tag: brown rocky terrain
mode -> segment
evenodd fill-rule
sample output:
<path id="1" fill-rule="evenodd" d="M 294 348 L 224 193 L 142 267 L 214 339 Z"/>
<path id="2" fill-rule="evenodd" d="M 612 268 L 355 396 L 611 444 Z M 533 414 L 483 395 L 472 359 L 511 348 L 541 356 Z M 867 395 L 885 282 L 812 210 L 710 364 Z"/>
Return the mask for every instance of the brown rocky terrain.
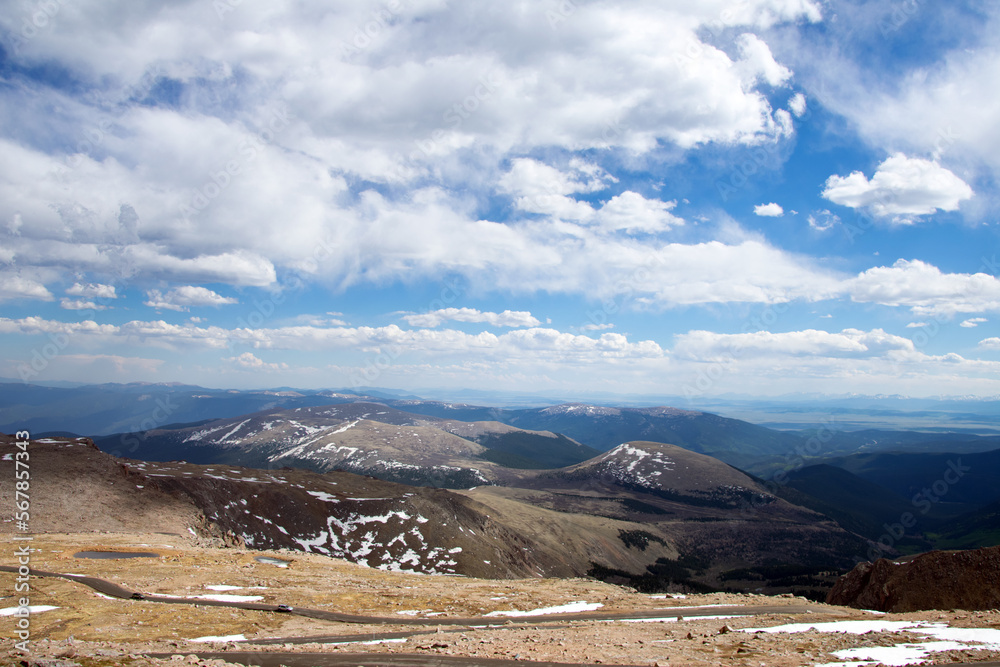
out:
<path id="1" fill-rule="evenodd" d="M 833 604 L 890 612 L 904 612 L 957 609 L 979 610 L 1000 608 L 1000 546 L 967 551 L 952 552 L 936 551 L 897 561 L 879 559 L 873 563 L 868 562 L 860 563 L 849 573 L 839 580 L 829 594 L 827 601 Z"/>
<path id="2" fill-rule="evenodd" d="M 32 544 L 32 567 L 42 570 L 97 576 L 138 592 L 193 598 L 215 594 L 260 597 L 261 602 L 401 619 L 398 625 L 331 622 L 299 615 L 214 606 L 164 604 L 148 600 L 110 599 L 73 580 L 31 577 L 31 604 L 53 608 L 32 615 L 31 653 L 20 654 L 7 634 L 0 642 L 0 665 L 60 667 L 138 667 L 185 664 L 210 666 L 263 664 L 374 665 L 378 659 L 396 657 L 413 666 L 417 659 L 461 658 L 580 664 L 775 667 L 797 667 L 842 661 L 835 651 L 884 648 L 924 640 L 917 634 L 888 631 L 767 633 L 741 632 L 796 623 L 888 623 L 908 625 L 927 623 L 1000 632 L 1000 611 L 970 612 L 957 611 L 878 615 L 855 609 L 809 603 L 801 598 L 722 594 L 680 597 L 643 595 L 625 588 L 581 578 L 489 580 L 443 575 L 422 575 L 381 571 L 315 554 L 197 546 L 192 536 L 134 533 L 35 534 Z M 1000 660 L 1000 646 L 978 645 L 933 654 L 937 665 Z M 546 617 L 497 616 L 503 613 L 585 603 L 603 607 L 541 623 Z M 141 551 L 155 554 L 154 558 L 103 560 L 74 558 L 80 550 Z M 11 607 L 15 574 L 0 572 L 1 607 Z M 653 615 L 642 622 L 591 620 L 588 615 L 607 612 L 624 619 Z M 416 627 L 405 624 L 410 619 L 439 619 L 442 624 Z M 482 617 L 481 624 L 448 625 L 452 618 Z M 256 560 L 261 555 L 284 560 L 287 568 Z M 296 655 L 309 656 L 307 662 L 292 662 Z M 191 641 L 212 636 L 216 641 Z"/>

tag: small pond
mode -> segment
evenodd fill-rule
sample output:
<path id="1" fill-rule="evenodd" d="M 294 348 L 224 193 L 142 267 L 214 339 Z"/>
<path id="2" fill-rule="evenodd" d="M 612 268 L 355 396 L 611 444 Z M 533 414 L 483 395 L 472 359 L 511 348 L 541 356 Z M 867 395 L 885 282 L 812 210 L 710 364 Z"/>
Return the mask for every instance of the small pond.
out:
<path id="1" fill-rule="evenodd" d="M 74 554 L 74 558 L 99 559 L 116 559 L 139 558 L 158 558 L 161 554 L 149 552 L 131 552 L 109 551 L 81 551 Z"/>
<path id="2" fill-rule="evenodd" d="M 255 560 L 261 563 L 270 564 L 275 565 L 279 567 L 287 567 L 293 561 L 284 560 L 276 558 L 265 556 L 256 556 Z"/>

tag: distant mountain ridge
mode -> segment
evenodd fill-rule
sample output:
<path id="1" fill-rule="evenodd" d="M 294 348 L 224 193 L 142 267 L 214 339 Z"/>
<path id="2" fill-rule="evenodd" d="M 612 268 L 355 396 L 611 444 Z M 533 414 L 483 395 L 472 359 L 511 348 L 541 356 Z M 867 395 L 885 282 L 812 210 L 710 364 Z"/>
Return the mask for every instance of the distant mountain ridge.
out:
<path id="1" fill-rule="evenodd" d="M 479 484 L 502 483 L 516 475 L 515 468 L 561 467 L 591 458 L 599 452 L 559 434 L 522 430 L 497 422 L 462 422 L 406 413 L 381 403 L 354 402 L 341 404 L 266 411 L 171 429 L 156 429 L 145 433 L 113 435 L 94 439 L 99 447 L 114 454 L 153 461 L 184 460 L 195 463 L 221 463 L 271 469 L 286 466 L 300 467 L 322 472 L 338 469 L 404 483 L 464 489 Z"/>

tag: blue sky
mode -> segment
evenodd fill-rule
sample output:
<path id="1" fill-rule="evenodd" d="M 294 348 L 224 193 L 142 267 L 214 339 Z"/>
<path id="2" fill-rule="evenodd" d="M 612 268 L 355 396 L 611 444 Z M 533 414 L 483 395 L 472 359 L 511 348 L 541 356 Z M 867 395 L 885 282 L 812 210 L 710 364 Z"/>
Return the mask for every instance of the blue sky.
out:
<path id="1" fill-rule="evenodd" d="M 28 381 L 183 382 L 215 387 L 381 387 L 678 395 L 689 400 L 732 393 L 769 396 L 791 393 L 1000 396 L 998 176 L 1000 172 L 1000 9 L 988 2 L 762 0 L 612 3 L 565 0 L 513 3 L 388 0 L 377 2 L 26 0 L 0 9 L 0 376 Z"/>

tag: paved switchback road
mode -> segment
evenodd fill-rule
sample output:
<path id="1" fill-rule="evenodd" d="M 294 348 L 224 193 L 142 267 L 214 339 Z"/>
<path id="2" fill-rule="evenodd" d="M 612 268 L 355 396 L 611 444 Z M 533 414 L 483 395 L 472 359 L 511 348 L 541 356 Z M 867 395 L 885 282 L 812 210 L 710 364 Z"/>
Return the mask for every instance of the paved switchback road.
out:
<path id="1" fill-rule="evenodd" d="M 715 616 L 748 616 L 768 614 L 802 614 L 809 613 L 824 614 L 837 613 L 830 609 L 816 605 L 784 605 L 697 607 L 675 607 L 652 610 L 640 610 L 628 612 L 590 612 L 511 617 L 423 618 L 393 618 L 346 614 L 331 611 L 262 603 L 235 602 L 143 594 L 99 578 L 81 575 L 65 574 L 33 569 L 29 573 L 34 576 L 61 578 L 83 584 L 110 597 L 160 603 L 224 607 L 293 614 L 314 619 L 348 624 L 434 627 L 447 626 L 482 627 L 513 624 L 526 625 L 571 621 L 608 621 L 640 619 Z M 0 566 L 0 571 L 17 573 L 18 568 L 10 566 Z"/>

